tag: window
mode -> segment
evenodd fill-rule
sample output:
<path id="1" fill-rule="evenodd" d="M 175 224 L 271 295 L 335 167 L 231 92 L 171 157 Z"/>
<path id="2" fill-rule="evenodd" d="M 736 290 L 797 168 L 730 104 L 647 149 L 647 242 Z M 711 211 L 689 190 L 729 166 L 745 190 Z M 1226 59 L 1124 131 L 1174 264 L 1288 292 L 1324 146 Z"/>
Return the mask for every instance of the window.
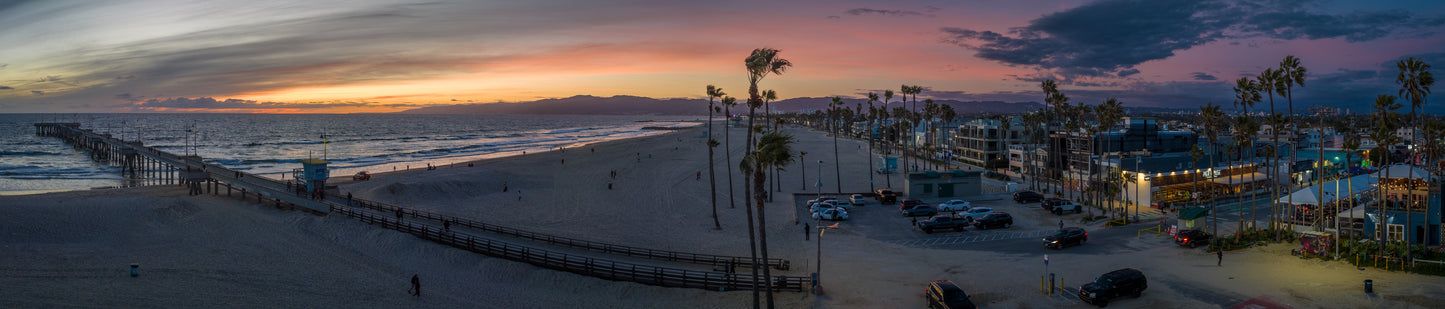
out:
<path id="1" fill-rule="evenodd" d="M 1387 224 L 1388 236 L 1389 241 L 1403 241 L 1404 226 L 1395 224 Z"/>

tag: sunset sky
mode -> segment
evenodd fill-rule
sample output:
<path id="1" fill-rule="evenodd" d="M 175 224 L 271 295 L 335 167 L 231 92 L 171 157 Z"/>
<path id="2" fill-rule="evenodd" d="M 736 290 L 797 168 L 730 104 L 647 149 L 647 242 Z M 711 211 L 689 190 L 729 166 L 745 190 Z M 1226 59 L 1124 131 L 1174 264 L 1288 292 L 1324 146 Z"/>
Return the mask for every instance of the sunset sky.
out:
<path id="1" fill-rule="evenodd" d="M 905 84 L 926 86 L 921 98 L 969 100 L 1040 101 L 1039 80 L 1056 78 L 1076 101 L 1091 104 L 1116 96 L 1127 106 L 1193 107 L 1208 102 L 1230 106 L 1233 80 L 1277 65 L 1287 54 L 1301 57 L 1310 74 L 1304 88 L 1297 90 L 1296 107 L 1326 104 L 1363 111 L 1375 95 L 1396 93 L 1394 62 L 1414 56 L 1445 71 L 1445 1 L 1182 0 L 1104 1 L 458 1 L 429 2 L 381 1 L 134 1 L 0 0 L 0 112 L 52 113 L 182 111 L 221 112 L 387 112 L 435 104 L 510 102 L 583 95 L 634 95 L 660 98 L 703 97 L 705 85 L 715 84 L 736 97 L 747 95 L 742 59 L 754 48 L 773 47 L 796 65 L 787 73 L 764 80 L 762 88 L 775 89 L 781 97 L 857 96 Z M 1445 111 L 1436 95 L 1426 104 Z"/>

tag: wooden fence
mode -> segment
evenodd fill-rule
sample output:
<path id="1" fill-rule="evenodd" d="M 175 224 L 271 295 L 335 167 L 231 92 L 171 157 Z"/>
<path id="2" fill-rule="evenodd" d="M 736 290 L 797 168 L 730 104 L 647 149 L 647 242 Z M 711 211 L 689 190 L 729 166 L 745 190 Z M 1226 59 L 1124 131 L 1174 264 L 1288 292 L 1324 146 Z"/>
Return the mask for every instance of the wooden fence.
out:
<path id="1" fill-rule="evenodd" d="M 618 281 L 625 281 L 669 287 L 695 288 L 718 291 L 745 290 L 751 289 L 753 283 L 751 275 L 700 271 L 645 265 L 587 257 L 508 243 L 441 229 L 430 225 L 410 223 L 400 223 L 393 219 L 353 208 L 332 205 L 331 212 L 355 218 L 367 223 L 408 233 L 424 239 L 491 256 L 530 264 L 540 267 Z M 801 292 L 807 287 L 809 278 L 797 276 L 774 276 L 773 281 L 775 291 Z"/>
<path id="2" fill-rule="evenodd" d="M 660 260 L 705 264 L 718 266 L 733 265 L 745 267 L 752 265 L 750 257 L 727 256 L 670 251 L 609 244 L 591 241 L 538 233 L 461 218 L 412 209 L 401 208 L 404 215 L 440 221 L 449 220 L 455 225 L 466 226 L 489 232 L 536 241 L 552 244 L 601 252 Z M 393 213 L 397 210 L 397 206 L 358 199 L 351 202 L 354 206 Z M 778 258 L 770 258 L 764 264 L 775 269 L 786 270 L 790 269 L 790 261 Z"/>

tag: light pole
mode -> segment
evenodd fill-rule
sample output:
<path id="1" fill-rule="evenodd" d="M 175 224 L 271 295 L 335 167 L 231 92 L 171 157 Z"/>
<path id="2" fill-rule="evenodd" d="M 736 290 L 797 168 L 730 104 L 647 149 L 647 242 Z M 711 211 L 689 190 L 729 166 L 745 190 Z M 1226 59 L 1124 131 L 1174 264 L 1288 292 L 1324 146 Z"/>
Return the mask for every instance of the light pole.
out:
<path id="1" fill-rule="evenodd" d="M 818 191 L 818 195 L 822 196 L 821 195 L 821 189 L 823 185 L 823 184 L 821 180 L 821 166 L 824 161 L 820 160 L 818 160 L 818 169 L 817 167 L 818 172 L 818 176 L 817 180 L 816 185 Z"/>
<path id="2" fill-rule="evenodd" d="M 807 153 L 806 151 L 800 151 L 800 159 L 799 161 L 801 169 L 800 186 L 800 191 L 805 192 L 806 188 L 806 164 L 805 157 Z"/>

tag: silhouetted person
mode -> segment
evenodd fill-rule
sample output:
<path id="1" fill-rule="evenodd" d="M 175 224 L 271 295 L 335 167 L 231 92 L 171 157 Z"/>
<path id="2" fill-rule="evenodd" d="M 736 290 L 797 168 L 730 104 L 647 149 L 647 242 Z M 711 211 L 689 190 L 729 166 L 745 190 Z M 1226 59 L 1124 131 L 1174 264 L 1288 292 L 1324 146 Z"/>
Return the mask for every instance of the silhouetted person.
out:
<path id="1" fill-rule="evenodd" d="M 415 275 L 411 278 L 411 282 L 412 288 L 408 292 L 412 292 L 415 297 L 420 297 L 420 286 L 419 279 L 418 275 L 414 274 Z"/>
<path id="2" fill-rule="evenodd" d="M 404 215 L 402 208 L 398 207 L 395 212 L 396 217 L 398 221 L 399 224 L 400 222 L 403 217 L 403 213 Z"/>
<path id="3" fill-rule="evenodd" d="M 451 220 L 443 220 L 443 222 L 444 230 L 449 232 L 449 228 L 451 224 Z"/>
<path id="4" fill-rule="evenodd" d="M 1218 252 L 1217 250 L 1217 256 L 1218 260 L 1217 265 L 1218 266 L 1222 267 L 1222 259 L 1223 255 L 1222 250 L 1221 248 Z"/>
<path id="5" fill-rule="evenodd" d="M 804 225 L 805 241 L 810 240 L 811 229 L 810 224 L 806 223 L 804 223 Z"/>

